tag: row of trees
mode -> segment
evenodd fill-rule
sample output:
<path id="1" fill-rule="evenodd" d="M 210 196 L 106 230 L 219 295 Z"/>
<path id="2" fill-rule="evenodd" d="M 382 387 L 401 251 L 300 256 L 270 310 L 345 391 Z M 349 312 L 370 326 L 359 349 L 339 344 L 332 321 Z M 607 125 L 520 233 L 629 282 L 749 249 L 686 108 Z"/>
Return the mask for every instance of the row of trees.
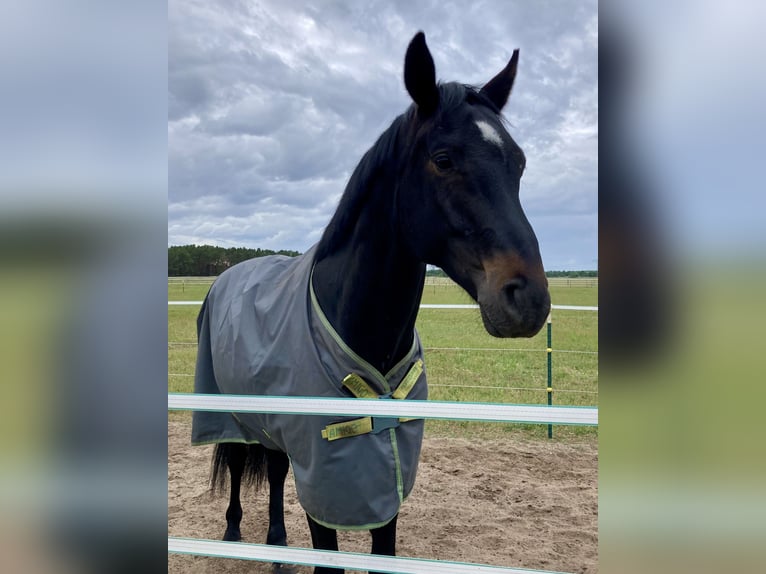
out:
<path id="1" fill-rule="evenodd" d="M 583 277 L 584 278 L 598 278 L 598 270 L 580 270 L 578 271 L 546 271 L 546 276 L 552 278 L 556 277 L 575 278 Z"/>
<path id="2" fill-rule="evenodd" d="M 185 245 L 168 247 L 168 276 L 216 276 L 232 265 L 248 259 L 276 254 L 291 256 L 296 256 L 300 254 L 298 251 L 288 250 L 275 251 L 267 249 L 253 249 L 241 247 L 233 248 L 226 248 L 207 245 Z M 551 277 L 564 277 L 568 278 L 585 277 L 598 277 L 598 272 L 594 270 L 584 271 L 547 271 L 546 276 Z M 434 268 L 427 271 L 427 276 L 446 277 L 446 273 L 442 269 Z"/>
<path id="3" fill-rule="evenodd" d="M 298 256 L 300 252 L 289 250 L 274 251 L 267 249 L 253 249 L 241 247 L 233 248 L 228 248 L 206 245 L 185 245 L 168 247 L 168 276 L 216 276 L 231 266 L 248 259 L 276 254 L 291 256 Z"/>
<path id="4" fill-rule="evenodd" d="M 551 278 L 555 277 L 574 278 L 582 277 L 593 278 L 598 278 L 598 271 L 594 270 L 581 270 L 579 271 L 546 271 L 546 276 Z M 437 268 L 427 270 L 426 274 L 427 276 L 442 277 L 447 277 L 446 273 L 442 270 Z"/>

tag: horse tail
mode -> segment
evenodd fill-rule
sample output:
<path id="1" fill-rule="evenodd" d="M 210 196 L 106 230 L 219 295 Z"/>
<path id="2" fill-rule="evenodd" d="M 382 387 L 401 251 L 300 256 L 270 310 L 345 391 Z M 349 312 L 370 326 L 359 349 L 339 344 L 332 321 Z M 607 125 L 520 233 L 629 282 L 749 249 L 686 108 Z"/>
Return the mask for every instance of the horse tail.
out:
<path id="1" fill-rule="evenodd" d="M 226 489 L 230 469 L 233 473 L 241 468 L 241 481 L 247 486 L 254 486 L 258 490 L 267 477 L 266 450 L 261 444 L 223 443 L 217 443 L 213 456 L 210 482 L 212 491 L 222 495 Z"/>

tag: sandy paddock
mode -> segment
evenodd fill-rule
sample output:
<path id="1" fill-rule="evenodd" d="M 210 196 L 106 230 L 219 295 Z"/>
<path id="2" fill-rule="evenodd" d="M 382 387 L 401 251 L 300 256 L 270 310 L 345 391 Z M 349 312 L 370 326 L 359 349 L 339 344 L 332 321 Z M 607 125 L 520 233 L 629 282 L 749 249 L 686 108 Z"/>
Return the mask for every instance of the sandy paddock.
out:
<path id="1" fill-rule="evenodd" d="M 566 443 L 523 440 L 474 440 L 427 437 L 424 443 L 417 482 L 411 496 L 403 505 L 398 524 L 397 546 L 399 555 L 588 574 L 598 572 L 597 517 L 597 442 L 593 439 Z M 173 536 L 221 539 L 225 526 L 226 498 L 213 497 L 207 488 L 212 447 L 190 447 L 190 423 L 170 422 L 168 430 L 168 533 Z M 271 573 L 270 565 L 248 561 L 169 555 L 168 570 L 169 574 L 204 573 Z M 244 542 L 265 542 L 267 492 L 244 492 L 242 532 Z M 310 538 L 305 516 L 298 503 L 292 479 L 288 474 L 285 503 L 288 540 L 292 546 L 310 547 Z M 339 537 L 340 550 L 368 552 L 370 541 L 367 532 L 340 532 Z M 309 574 L 310 568 L 296 568 L 302 574 Z"/>

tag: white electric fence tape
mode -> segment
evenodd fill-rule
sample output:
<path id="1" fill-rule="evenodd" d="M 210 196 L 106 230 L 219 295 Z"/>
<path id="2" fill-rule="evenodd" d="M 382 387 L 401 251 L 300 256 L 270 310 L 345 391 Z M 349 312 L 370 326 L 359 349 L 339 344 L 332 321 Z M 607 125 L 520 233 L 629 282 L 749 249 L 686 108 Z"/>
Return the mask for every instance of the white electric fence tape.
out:
<path id="1" fill-rule="evenodd" d="M 368 571 L 377 571 L 401 574 L 554 574 L 550 572 L 534 570 L 444 561 L 437 561 L 412 558 L 392 557 L 344 552 L 316 550 L 304 548 L 295 548 L 236 542 L 229 542 L 168 537 L 168 552 L 204 556 L 253 560 L 297 565 L 320 566 Z"/>
<path id="2" fill-rule="evenodd" d="M 346 416 L 372 416 L 496 422 L 586 425 L 598 425 L 598 409 L 594 407 L 523 405 L 442 401 L 389 400 L 352 398 L 286 397 L 244 395 L 207 395 L 184 393 L 168 393 L 168 410 L 194 410 L 220 412 L 246 412 Z"/>
<path id="3" fill-rule="evenodd" d="M 421 304 L 420 309 L 477 309 L 480 307 L 476 304 Z M 551 305 L 551 309 L 565 310 L 588 311 L 598 311 L 598 306 L 584 306 L 562 305 Z M 203 301 L 168 301 L 169 306 L 179 305 L 184 306 L 201 305 Z"/>

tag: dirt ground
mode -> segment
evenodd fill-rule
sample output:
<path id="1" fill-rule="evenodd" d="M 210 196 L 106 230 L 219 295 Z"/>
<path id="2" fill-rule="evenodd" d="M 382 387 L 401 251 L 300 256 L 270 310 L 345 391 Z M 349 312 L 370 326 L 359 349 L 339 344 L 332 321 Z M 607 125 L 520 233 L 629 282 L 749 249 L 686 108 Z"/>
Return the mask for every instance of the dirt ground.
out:
<path id="1" fill-rule="evenodd" d="M 427 437 L 424 442 L 416 486 L 402 508 L 398 522 L 397 553 L 402 556 L 449 560 L 564 572 L 592 574 L 598 572 L 597 489 L 598 452 L 595 439 L 567 443 L 521 440 L 490 441 Z M 168 533 L 173 536 L 220 539 L 225 528 L 226 498 L 213 497 L 207 488 L 212 447 L 190 447 L 190 424 L 183 422 L 170 422 L 168 430 Z M 270 565 L 248 561 L 169 555 L 168 574 L 271 573 Z M 265 542 L 267 497 L 265 491 L 243 493 L 243 542 Z M 287 477 L 285 507 L 288 541 L 291 546 L 311 547 L 306 517 L 298 504 L 291 475 Z M 369 534 L 365 532 L 339 532 L 340 550 L 369 552 Z M 310 568 L 296 568 L 302 574 L 309 574 Z"/>

